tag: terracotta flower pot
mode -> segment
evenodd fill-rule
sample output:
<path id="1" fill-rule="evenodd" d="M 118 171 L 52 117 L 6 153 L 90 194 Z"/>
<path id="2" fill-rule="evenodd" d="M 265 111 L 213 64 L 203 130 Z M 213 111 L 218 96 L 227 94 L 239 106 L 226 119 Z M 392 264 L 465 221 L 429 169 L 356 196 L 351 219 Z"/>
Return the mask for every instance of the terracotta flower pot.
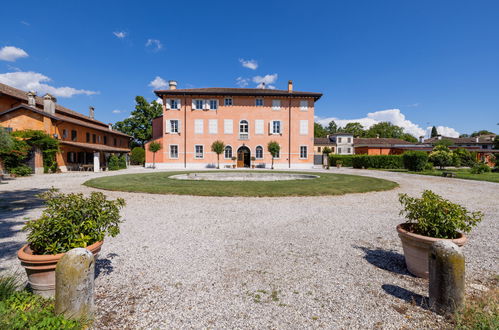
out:
<path id="1" fill-rule="evenodd" d="M 24 245 L 18 252 L 18 258 L 21 262 L 21 265 L 25 268 L 28 278 L 28 282 L 34 293 L 46 297 L 54 297 L 55 293 L 55 270 L 57 263 L 64 254 L 63 252 L 55 255 L 34 255 L 28 244 Z M 97 254 L 100 252 L 103 241 L 99 241 L 87 247 L 87 249 L 93 253 L 95 259 L 97 259 Z"/>
<path id="2" fill-rule="evenodd" d="M 460 247 L 464 245 L 467 240 L 465 235 L 460 233 L 458 238 L 454 239 L 446 239 L 436 238 L 415 234 L 410 231 L 410 222 L 397 225 L 396 229 L 401 240 L 405 258 L 405 261 L 409 272 L 416 276 L 428 279 L 429 275 L 428 270 L 428 256 L 431 244 L 440 240 L 450 240 Z"/>

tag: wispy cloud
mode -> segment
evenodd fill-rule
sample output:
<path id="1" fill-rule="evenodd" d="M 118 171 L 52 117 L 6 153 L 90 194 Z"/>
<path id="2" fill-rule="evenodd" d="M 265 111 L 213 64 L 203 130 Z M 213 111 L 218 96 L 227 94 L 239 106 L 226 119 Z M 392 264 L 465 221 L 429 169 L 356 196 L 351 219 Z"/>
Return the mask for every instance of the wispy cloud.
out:
<path id="1" fill-rule="evenodd" d="M 28 56 L 27 52 L 20 48 L 15 47 L 11 46 L 6 46 L 0 49 L 0 60 L 9 61 L 9 62 L 13 62 L 20 58 L 28 57 Z"/>
<path id="2" fill-rule="evenodd" d="M 419 103 L 414 103 L 406 105 L 406 107 L 417 107 L 421 104 Z"/>
<path id="3" fill-rule="evenodd" d="M 99 92 L 81 89 L 77 89 L 70 87 L 55 87 L 45 83 L 51 81 L 50 78 L 40 73 L 34 72 L 10 72 L 8 73 L 0 74 L 0 82 L 25 91 L 33 90 L 40 94 L 49 93 L 55 96 L 69 98 L 75 95 L 83 94 L 84 95 L 93 95 Z"/>
<path id="4" fill-rule="evenodd" d="M 154 89 L 158 89 L 163 88 L 167 86 L 167 82 L 162 78 L 160 76 L 156 76 L 154 80 L 152 80 L 149 84 L 149 86 L 153 87 Z"/>
<path id="5" fill-rule="evenodd" d="M 252 70 L 256 70 L 258 68 L 258 64 L 256 60 L 250 59 L 252 60 L 239 59 L 239 61 L 242 65 L 244 67 L 248 68 Z"/>
<path id="6" fill-rule="evenodd" d="M 123 31 L 115 31 L 117 32 L 113 32 L 113 33 L 116 37 L 120 39 L 124 39 L 127 35 L 127 33 Z"/>
<path id="7" fill-rule="evenodd" d="M 252 81 L 257 84 L 257 88 L 262 88 L 275 89 L 275 87 L 276 86 L 270 85 L 275 83 L 278 79 L 278 75 L 279 74 L 276 73 L 272 74 L 268 74 L 264 76 L 256 76 L 252 78 Z"/>
<path id="8" fill-rule="evenodd" d="M 343 127 L 347 124 L 353 122 L 357 122 L 361 124 L 366 128 L 368 128 L 377 123 L 382 122 L 389 122 L 403 128 L 405 132 L 411 134 L 416 137 L 423 136 L 429 136 L 431 131 L 431 127 L 423 128 L 407 119 L 403 113 L 398 109 L 390 109 L 386 110 L 377 111 L 370 113 L 365 117 L 354 119 L 342 119 L 335 117 L 321 118 L 323 117 L 316 117 L 315 121 L 323 125 L 327 125 L 331 121 L 335 121 L 337 125 Z M 458 137 L 459 133 L 454 129 L 449 127 L 439 126 L 437 128 L 440 134 L 450 137 Z"/>
<path id="9" fill-rule="evenodd" d="M 7 68 L 12 71 L 18 71 L 16 72 L 22 71 L 19 67 L 13 66 L 9 64 L 7 64 Z"/>
<path id="10" fill-rule="evenodd" d="M 162 49 L 163 47 L 162 42 L 161 44 L 160 40 L 154 39 L 148 39 L 145 45 L 145 46 L 150 48 L 154 50 L 154 51 L 158 51 Z"/>
<path id="11" fill-rule="evenodd" d="M 116 114 L 120 114 L 124 112 L 121 110 L 116 109 L 111 111 L 113 112 L 111 113 Z"/>
<path id="12" fill-rule="evenodd" d="M 247 86 L 248 86 L 249 82 L 249 79 L 247 78 L 240 77 L 236 78 L 236 83 L 239 87 L 243 88 Z"/>
<path id="13" fill-rule="evenodd" d="M 22 24 L 28 26 L 30 26 L 30 23 L 26 21 L 23 20 L 19 22 Z"/>

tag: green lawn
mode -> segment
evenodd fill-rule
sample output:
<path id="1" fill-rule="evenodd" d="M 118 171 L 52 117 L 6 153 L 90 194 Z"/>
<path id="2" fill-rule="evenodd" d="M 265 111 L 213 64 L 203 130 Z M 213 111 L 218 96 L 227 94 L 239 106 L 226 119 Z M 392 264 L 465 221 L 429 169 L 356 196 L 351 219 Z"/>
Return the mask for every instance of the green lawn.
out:
<path id="1" fill-rule="evenodd" d="M 463 179 L 483 181 L 487 181 L 499 183 L 499 172 L 493 172 L 478 174 L 474 174 L 470 173 L 469 169 L 454 169 L 438 170 L 417 172 L 409 171 L 405 169 L 387 169 L 384 171 L 399 172 L 422 175 L 441 176 L 444 171 L 448 172 L 452 172 L 456 173 L 456 177 Z"/>
<path id="2" fill-rule="evenodd" d="M 306 180 L 245 182 L 235 181 L 197 181 L 170 179 L 169 176 L 186 173 L 190 173 L 194 171 L 164 172 L 141 174 L 129 174 L 97 178 L 84 182 L 86 186 L 108 190 L 162 194 L 194 195 L 205 196 L 251 196 L 255 197 L 274 196 L 307 196 L 340 195 L 350 193 L 357 193 L 389 190 L 399 186 L 396 182 L 375 178 L 352 175 L 321 173 L 302 173 L 319 175 L 319 178 Z M 254 171 L 261 173 L 262 171 Z M 194 172 L 198 173 L 203 171 Z"/>

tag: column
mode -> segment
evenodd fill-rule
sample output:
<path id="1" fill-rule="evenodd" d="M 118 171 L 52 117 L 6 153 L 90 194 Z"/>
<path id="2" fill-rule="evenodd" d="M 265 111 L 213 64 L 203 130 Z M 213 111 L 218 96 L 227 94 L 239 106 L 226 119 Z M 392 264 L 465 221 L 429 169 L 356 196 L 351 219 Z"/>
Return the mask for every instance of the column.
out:
<path id="1" fill-rule="evenodd" d="M 94 157 L 93 155 L 94 160 L 93 162 L 94 168 L 94 172 L 100 172 L 100 152 L 94 152 Z"/>

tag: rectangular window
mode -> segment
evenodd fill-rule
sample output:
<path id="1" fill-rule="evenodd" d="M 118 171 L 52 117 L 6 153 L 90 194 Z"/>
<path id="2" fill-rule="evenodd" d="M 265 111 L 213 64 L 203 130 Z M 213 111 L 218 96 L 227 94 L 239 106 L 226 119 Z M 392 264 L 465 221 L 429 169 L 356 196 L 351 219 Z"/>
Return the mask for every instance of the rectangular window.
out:
<path id="1" fill-rule="evenodd" d="M 351 137 L 347 138 L 347 142 L 350 143 L 351 143 L 351 138 L 349 138 Z"/>
<path id="2" fill-rule="evenodd" d="M 92 143 L 96 143 L 96 138 L 97 138 L 96 134 L 93 134 L 92 137 Z"/>
<path id="3" fill-rule="evenodd" d="M 68 130 L 64 129 L 63 130 L 62 138 L 65 139 L 67 138 L 67 131 Z"/>
<path id="4" fill-rule="evenodd" d="M 263 99 L 259 98 L 257 98 L 255 102 L 255 105 L 258 106 L 263 106 L 264 104 Z"/>
<path id="5" fill-rule="evenodd" d="M 209 100 L 209 106 L 210 110 L 217 110 L 218 108 L 218 100 L 214 99 L 213 100 Z"/>
<path id="6" fill-rule="evenodd" d="M 117 146 L 117 138 L 114 138 L 114 146 Z"/>
<path id="7" fill-rule="evenodd" d="M 224 101 L 224 105 L 227 106 L 232 106 L 233 104 L 233 99 L 231 98 L 225 98 Z"/>
<path id="8" fill-rule="evenodd" d="M 233 134 L 233 120 L 229 119 L 224 119 L 224 133 L 227 134 Z"/>
<path id="9" fill-rule="evenodd" d="M 302 159 L 306 159 L 308 157 L 307 152 L 307 146 L 300 146 L 300 158 Z"/>
<path id="10" fill-rule="evenodd" d="M 87 132 L 86 135 L 86 142 L 89 143 L 90 143 L 90 133 Z"/>
<path id="11" fill-rule="evenodd" d="M 351 148 L 347 148 L 347 153 L 350 154 L 351 152 Z"/>
<path id="12" fill-rule="evenodd" d="M 300 135 L 308 135 L 308 120 L 300 120 L 300 125 L 299 129 Z"/>
<path id="13" fill-rule="evenodd" d="M 103 139 L 104 145 L 107 145 L 107 136 L 104 136 Z"/>
<path id="14" fill-rule="evenodd" d="M 277 159 L 280 158 L 280 151 L 281 150 L 277 151 L 276 155 L 277 156 L 273 157 Z"/>
<path id="15" fill-rule="evenodd" d="M 264 120 L 255 120 L 255 134 L 260 134 L 258 135 L 264 134 Z"/>
<path id="16" fill-rule="evenodd" d="M 177 120 L 170 120 L 170 132 L 173 133 L 179 133 L 179 121 Z"/>
<path id="17" fill-rule="evenodd" d="M 338 147 L 337 151 L 338 149 L 338 154 L 341 154 L 342 153 L 342 149 L 343 148 L 339 147 Z"/>
<path id="18" fill-rule="evenodd" d="M 272 109 L 275 110 L 280 110 L 281 106 L 281 100 L 272 100 Z"/>
<path id="19" fill-rule="evenodd" d="M 281 121 L 272 121 L 271 124 L 271 133 L 274 134 L 281 134 Z"/>
<path id="20" fill-rule="evenodd" d="M 304 111 L 308 110 L 308 100 L 301 100 L 300 103 L 300 110 Z"/>
<path id="21" fill-rule="evenodd" d="M 338 139 L 338 143 L 341 143 L 342 142 L 342 138 L 340 137 L 338 137 L 337 141 Z"/>
<path id="22" fill-rule="evenodd" d="M 193 104 L 193 108 L 196 110 L 202 110 L 204 107 L 204 100 L 199 99 L 195 99 L 197 100 L 194 100 Z"/>
<path id="23" fill-rule="evenodd" d="M 318 147 L 318 152 L 321 152 L 321 147 Z"/>
<path id="24" fill-rule="evenodd" d="M 196 159 L 200 159 L 204 158 L 204 146 L 202 145 L 195 145 L 195 157 Z"/>
<path id="25" fill-rule="evenodd" d="M 177 99 L 171 99 L 170 102 L 170 107 L 171 109 L 175 109 L 175 110 L 179 109 L 179 103 Z"/>
<path id="26" fill-rule="evenodd" d="M 98 139 L 98 143 L 101 143 L 101 137 L 99 134 Z"/>
<path id="27" fill-rule="evenodd" d="M 76 130 L 72 130 L 71 133 L 71 140 L 73 141 L 77 141 L 77 132 Z"/>
<path id="28" fill-rule="evenodd" d="M 204 127 L 203 123 L 203 119 L 196 119 L 194 123 L 194 128 L 195 134 L 203 134 Z"/>
<path id="29" fill-rule="evenodd" d="M 209 135 L 210 134 L 218 134 L 218 120 L 216 119 L 209 119 L 208 124 Z"/>
<path id="30" fill-rule="evenodd" d="M 178 157 L 178 145 L 170 145 L 170 158 L 173 159 L 177 159 Z"/>

